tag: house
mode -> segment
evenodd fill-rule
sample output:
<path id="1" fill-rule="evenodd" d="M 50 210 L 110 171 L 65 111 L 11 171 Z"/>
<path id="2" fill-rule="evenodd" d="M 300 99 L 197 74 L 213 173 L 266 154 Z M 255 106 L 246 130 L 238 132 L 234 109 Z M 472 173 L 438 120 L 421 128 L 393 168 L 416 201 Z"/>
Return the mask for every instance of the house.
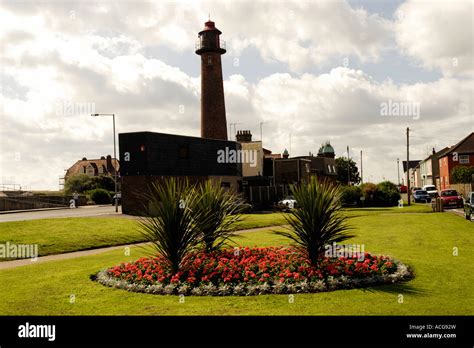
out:
<path id="1" fill-rule="evenodd" d="M 304 159 L 310 161 L 310 176 L 316 176 L 321 179 L 329 180 L 335 182 L 337 178 L 337 172 L 335 158 L 335 153 L 333 148 L 328 141 L 319 148 L 317 156 L 312 155 L 295 157 L 293 158 L 300 159 Z"/>
<path id="2" fill-rule="evenodd" d="M 330 144 L 330 142 L 327 142 L 319 148 L 317 156 L 311 154 L 307 156 L 298 156 L 289 158 L 289 153 L 285 150 L 282 159 L 275 159 L 275 181 L 276 185 L 281 184 L 297 183 L 302 182 L 307 182 L 311 176 L 316 176 L 320 179 L 330 180 L 335 182 L 337 178 L 337 173 L 334 148 Z"/>
<path id="3" fill-rule="evenodd" d="M 458 166 L 468 166 L 466 167 L 474 166 L 474 132 L 472 132 L 455 145 L 449 148 L 438 156 L 439 168 L 439 177 L 437 180 L 437 187 L 441 190 L 450 188 L 452 181 L 452 170 Z"/>
<path id="4" fill-rule="evenodd" d="M 420 160 L 411 160 L 410 159 L 408 167 L 407 165 L 407 161 L 402 161 L 403 171 L 404 171 L 403 180 L 403 184 L 407 186 L 407 166 L 410 178 L 410 186 L 413 187 L 417 187 L 414 185 L 416 176 L 416 171 L 415 173 L 416 168 L 420 162 Z"/>
<path id="5" fill-rule="evenodd" d="M 411 187 L 420 187 L 422 186 L 421 173 L 420 168 L 421 160 L 413 169 L 413 181 L 411 181 Z"/>
<path id="6" fill-rule="evenodd" d="M 432 150 L 432 154 L 420 162 L 420 167 L 421 183 L 420 187 L 427 185 L 437 185 L 436 180 L 439 176 L 439 165 L 438 156 L 442 154 L 450 148 L 446 147 L 440 151 L 436 152 L 434 147 Z"/>
<path id="7" fill-rule="evenodd" d="M 81 174 L 85 174 L 89 176 L 98 176 L 102 175 L 109 176 L 114 176 L 116 170 L 118 175 L 120 168 L 120 162 L 108 155 L 105 157 L 103 156 L 98 159 L 91 159 L 83 158 L 79 160 L 68 169 L 66 171 L 65 175 L 65 179 L 74 175 Z"/>
<path id="8" fill-rule="evenodd" d="M 262 141 L 252 141 L 252 133 L 248 130 L 239 130 L 236 135 L 236 141 L 241 145 L 241 149 L 247 158 L 247 160 L 242 162 L 242 177 L 252 177 L 263 176 L 264 158 L 264 150 L 262 146 Z"/>

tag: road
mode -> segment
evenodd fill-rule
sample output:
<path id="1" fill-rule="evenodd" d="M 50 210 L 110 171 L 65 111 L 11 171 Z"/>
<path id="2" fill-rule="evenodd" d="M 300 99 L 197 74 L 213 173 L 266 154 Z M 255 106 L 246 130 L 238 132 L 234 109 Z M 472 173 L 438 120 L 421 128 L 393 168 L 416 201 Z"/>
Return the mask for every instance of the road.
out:
<path id="1" fill-rule="evenodd" d="M 114 216 L 129 217 L 126 215 L 121 215 L 121 208 L 119 205 L 119 213 L 115 213 L 115 207 L 111 205 L 106 206 L 85 206 L 72 209 L 61 209 L 37 211 L 20 212 L 16 213 L 0 214 L 0 222 L 20 221 L 40 219 L 55 218 L 78 217 L 109 216 Z"/>

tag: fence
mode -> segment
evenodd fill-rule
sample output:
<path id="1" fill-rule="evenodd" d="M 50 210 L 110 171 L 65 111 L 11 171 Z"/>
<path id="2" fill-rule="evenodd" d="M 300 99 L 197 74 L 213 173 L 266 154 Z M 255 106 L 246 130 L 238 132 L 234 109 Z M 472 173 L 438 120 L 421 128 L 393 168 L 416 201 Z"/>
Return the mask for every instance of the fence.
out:
<path id="1" fill-rule="evenodd" d="M 469 193 L 470 192 L 474 191 L 474 183 L 470 183 L 472 184 L 453 184 L 452 183 L 451 188 L 455 189 L 458 193 L 464 197 L 467 197 Z"/>
<path id="2" fill-rule="evenodd" d="M 284 198 L 289 195 L 289 190 L 288 186 L 282 185 L 276 186 L 250 186 L 244 187 L 243 191 L 248 202 L 254 205 L 259 205 L 268 206 L 276 203 Z"/>
<path id="3" fill-rule="evenodd" d="M 0 211 L 25 210 L 45 208 L 53 208 L 68 207 L 73 196 L 54 196 L 36 195 L 34 196 L 22 196 L 4 197 L 0 197 Z M 87 200 L 85 196 L 79 196 L 78 205 L 85 205 Z"/>

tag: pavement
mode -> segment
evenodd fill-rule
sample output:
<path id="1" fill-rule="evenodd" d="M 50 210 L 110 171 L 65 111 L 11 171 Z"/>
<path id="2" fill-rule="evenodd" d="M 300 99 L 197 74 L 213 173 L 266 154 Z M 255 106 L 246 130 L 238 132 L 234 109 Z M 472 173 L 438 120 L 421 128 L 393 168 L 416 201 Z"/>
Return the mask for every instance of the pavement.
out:
<path id="1" fill-rule="evenodd" d="M 448 212 L 456 215 L 463 216 L 461 217 L 465 218 L 464 211 L 464 209 L 460 209 L 456 208 L 457 209 L 453 209 L 449 208 L 451 209 L 444 209 L 444 212 Z"/>
<path id="2" fill-rule="evenodd" d="M 138 246 L 148 244 L 146 243 L 138 243 L 135 244 L 116 246 L 94 249 L 73 252 L 60 254 L 51 255 L 39 257 L 35 259 L 19 259 L 11 261 L 6 261 L 0 262 L 0 270 L 7 269 L 16 268 L 16 267 L 32 265 L 46 262 L 51 261 L 70 259 L 85 256 L 93 255 L 101 253 L 118 249 L 122 249 L 128 246 Z"/>
<path id="3" fill-rule="evenodd" d="M 81 206 L 77 208 L 51 209 L 44 210 L 46 209 L 31 210 L 19 212 L 6 213 L 0 214 L 0 223 L 3 222 L 21 221 L 38 219 L 59 218 L 76 217 L 111 216 L 132 218 L 128 215 L 121 214 L 121 208 L 119 205 L 119 212 L 115 213 L 115 207 L 111 205 L 101 205 L 97 206 L 93 206 Z"/>

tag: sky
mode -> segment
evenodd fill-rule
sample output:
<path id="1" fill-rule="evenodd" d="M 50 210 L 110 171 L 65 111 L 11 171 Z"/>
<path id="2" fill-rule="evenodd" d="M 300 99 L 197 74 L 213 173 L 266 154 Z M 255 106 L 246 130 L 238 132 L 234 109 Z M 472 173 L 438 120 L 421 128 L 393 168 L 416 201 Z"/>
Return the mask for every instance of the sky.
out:
<path id="1" fill-rule="evenodd" d="M 227 53 L 222 56 L 227 123 L 238 123 L 236 129 L 251 130 L 254 140 L 260 140 L 260 122 L 263 130 L 263 146 L 277 154 L 287 149 L 292 157 L 317 152 L 322 143 L 330 141 L 338 157 L 348 155 L 359 164 L 362 149 L 364 181 L 397 180 L 397 158 L 406 159 L 406 128 L 410 126 L 410 159 L 423 159 L 432 151 L 454 144 L 474 130 L 473 93 L 474 89 L 473 24 L 473 2 L 464 0 L 432 1 L 235 1 L 32 1 L 0 1 L 0 186 L 14 184 L 33 190 L 57 190 L 63 172 L 82 157 L 93 158 L 113 154 L 112 121 L 110 117 L 91 118 L 90 113 L 116 113 L 117 132 L 150 131 L 196 136 L 200 135 L 200 58 L 194 51 L 198 33 L 209 16 L 222 32 L 221 39 L 226 42 Z"/>

